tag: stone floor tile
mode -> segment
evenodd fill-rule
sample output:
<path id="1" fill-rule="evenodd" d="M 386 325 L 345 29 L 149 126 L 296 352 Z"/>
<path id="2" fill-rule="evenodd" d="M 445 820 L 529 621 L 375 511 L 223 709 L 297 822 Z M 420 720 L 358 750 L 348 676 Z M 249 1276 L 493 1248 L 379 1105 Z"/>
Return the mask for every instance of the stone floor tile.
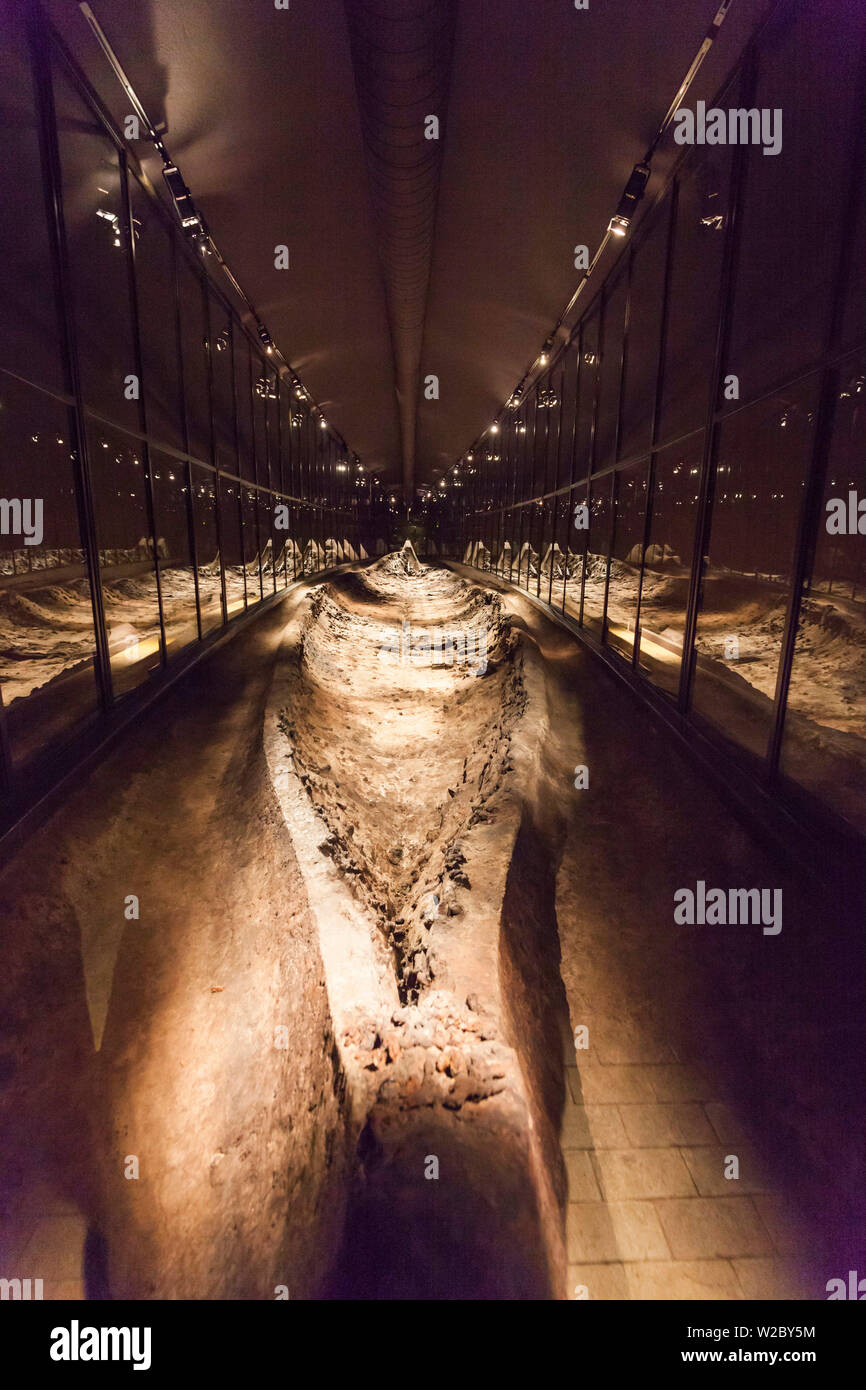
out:
<path id="1" fill-rule="evenodd" d="M 605 1203 L 572 1203 L 568 1206 L 566 1227 L 567 1255 L 570 1262 L 579 1263 L 624 1260 L 668 1260 L 670 1252 L 651 1202 L 624 1201 Z"/>
<path id="2" fill-rule="evenodd" d="M 722 1259 L 706 1260 L 628 1263 L 624 1267 L 630 1298 L 637 1300 L 714 1300 L 741 1301 L 743 1296 L 735 1271 L 729 1261 Z"/>
<path id="3" fill-rule="evenodd" d="M 608 1200 L 695 1196 L 695 1188 L 681 1155 L 676 1148 L 654 1149 L 631 1149 L 594 1152 L 593 1159 L 603 1196 Z"/>
<path id="4" fill-rule="evenodd" d="M 576 1148 L 604 1149 L 625 1146 L 628 1141 L 618 1109 L 615 1105 L 596 1105 L 580 1106 L 567 1102 L 563 1113 L 561 1144 L 563 1149 Z"/>
<path id="5" fill-rule="evenodd" d="M 811 1298 L 807 1276 L 794 1261 L 775 1258 L 737 1258 L 732 1261 L 745 1298 L 749 1300 L 802 1300 Z"/>
<path id="6" fill-rule="evenodd" d="M 579 1287 L 587 1289 L 586 1297 L 590 1300 L 602 1301 L 623 1300 L 629 1298 L 628 1287 L 623 1265 L 617 1263 L 587 1264 L 569 1265 L 567 1272 L 568 1297 L 570 1301 L 579 1301 L 575 1290 Z"/>
<path id="7" fill-rule="evenodd" d="M 774 1254 L 772 1241 L 751 1197 L 662 1199 L 654 1204 L 675 1260 L 693 1260 Z"/>
<path id="8" fill-rule="evenodd" d="M 655 1065 L 645 1069 L 656 1100 L 660 1102 L 701 1102 L 712 1101 L 715 1097 L 715 1087 L 713 1083 L 699 1067 L 676 1063 Z"/>
<path id="9" fill-rule="evenodd" d="M 642 1147 L 663 1147 L 669 1145 L 688 1145 L 713 1144 L 717 1137 L 705 1114 L 702 1106 L 695 1103 L 676 1103 L 664 1104 L 655 1102 L 650 1104 L 639 1104 L 621 1105 L 620 1112 L 630 1143 Z"/>
<path id="10" fill-rule="evenodd" d="M 601 1201 L 601 1194 L 591 1159 L 591 1155 L 588 1149 L 582 1150 L 574 1149 L 563 1152 L 568 1180 L 568 1202 Z"/>
<path id="11" fill-rule="evenodd" d="M 767 1183 L 760 1170 L 758 1161 L 751 1149 L 741 1146 L 717 1146 L 681 1147 L 681 1152 L 700 1196 L 727 1196 L 746 1195 L 767 1191 Z M 725 1178 L 726 1161 L 732 1152 L 739 1158 L 739 1178 Z"/>
<path id="12" fill-rule="evenodd" d="M 587 1062 L 569 1069 L 569 1082 L 574 1100 L 578 1103 L 595 1103 L 606 1104 L 648 1102 L 655 1099 L 648 1073 L 650 1069 L 640 1065 L 605 1065 Z"/>

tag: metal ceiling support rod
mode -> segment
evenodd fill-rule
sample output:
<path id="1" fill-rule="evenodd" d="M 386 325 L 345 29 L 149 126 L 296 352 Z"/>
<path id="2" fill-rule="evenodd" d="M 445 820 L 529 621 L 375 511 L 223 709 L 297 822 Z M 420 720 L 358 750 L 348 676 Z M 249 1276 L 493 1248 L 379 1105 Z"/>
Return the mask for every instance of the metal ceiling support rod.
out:
<path id="1" fill-rule="evenodd" d="M 162 158 L 164 170 L 174 170 L 182 183 L 178 167 L 172 160 L 164 143 L 160 131 L 149 118 L 110 42 L 86 0 L 81 0 L 79 8 L 146 131 L 148 137 Z M 278 355 L 295 384 L 299 384 L 318 419 L 325 419 L 324 414 L 291 365 L 271 340 L 251 300 L 243 289 L 222 255 L 203 219 L 197 217 L 202 232 L 198 238 L 199 244 L 213 255 L 246 310 L 255 323 L 258 336 L 267 347 L 268 352 Z M 328 432 L 336 438 L 345 450 L 349 452 L 345 439 L 326 422 Z M 185 190 L 191 206 L 191 196 Z"/>

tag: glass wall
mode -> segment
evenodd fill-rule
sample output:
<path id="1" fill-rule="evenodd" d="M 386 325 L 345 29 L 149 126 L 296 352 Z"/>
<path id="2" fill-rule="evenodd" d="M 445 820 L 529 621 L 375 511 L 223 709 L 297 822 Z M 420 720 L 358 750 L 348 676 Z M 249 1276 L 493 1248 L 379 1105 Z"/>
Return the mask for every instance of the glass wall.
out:
<path id="1" fill-rule="evenodd" d="M 58 751 L 67 744 L 72 764 L 81 730 L 99 731 L 99 718 L 159 680 L 163 672 L 256 603 L 285 589 L 302 570 L 311 574 L 352 554 L 362 505 L 344 445 L 312 419 L 305 392 L 289 371 L 261 353 L 219 282 L 221 271 L 184 238 L 172 211 L 141 182 L 137 162 L 38 11 L 29 29 L 12 3 L 0 53 L 0 117 L 6 154 L 0 172 L 0 627 L 0 781 L 8 824 L 25 806 L 33 788 L 51 783 Z"/>
<path id="2" fill-rule="evenodd" d="M 866 440 L 866 301 L 863 257 L 866 199 L 860 178 L 864 141 L 858 98 L 864 84 L 862 20 L 856 8 L 783 4 L 745 52 L 740 67 L 711 105 L 766 113 L 766 138 L 678 150 L 668 182 L 645 212 L 564 343 L 529 388 L 519 412 L 503 408 L 503 475 L 474 490 L 463 523 L 463 553 L 485 554 L 476 544 L 489 529 L 503 538 L 497 570 L 561 609 L 596 649 L 664 707 L 672 707 L 719 755 L 793 800 L 819 799 L 822 811 L 866 831 L 866 571 Z M 535 445 L 541 415 L 544 438 L 557 441 L 549 459 Z"/>
<path id="3" fill-rule="evenodd" d="M 841 360 L 832 377 L 830 435 L 814 543 L 805 578 L 788 693 L 781 761 L 784 774 L 841 810 L 850 819 L 866 829 L 862 794 L 866 777 L 866 350 Z"/>

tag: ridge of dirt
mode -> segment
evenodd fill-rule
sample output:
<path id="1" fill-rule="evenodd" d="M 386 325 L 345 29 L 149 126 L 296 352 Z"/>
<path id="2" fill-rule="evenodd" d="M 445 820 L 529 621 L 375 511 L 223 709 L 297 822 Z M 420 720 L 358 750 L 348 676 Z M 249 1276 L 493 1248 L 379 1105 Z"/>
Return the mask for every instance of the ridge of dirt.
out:
<path id="1" fill-rule="evenodd" d="M 498 596 L 443 568 L 424 566 L 406 549 L 334 578 L 315 592 L 302 619 L 286 633 L 267 740 L 272 778 L 287 777 L 282 802 L 317 916 L 338 1042 L 352 1097 L 355 1164 L 342 1253 L 329 1286 L 328 1297 L 556 1297 L 564 1279 L 562 1156 L 539 1139 L 539 1118 L 551 1095 L 535 1100 L 537 1047 L 524 1036 L 550 1006 L 532 998 L 543 973 L 535 959 L 551 919 L 542 911 L 522 954 L 505 941 L 520 923 L 503 920 L 503 903 L 523 810 L 512 757 L 515 736 L 528 714 L 524 647 Z M 530 751 L 546 725 L 537 705 L 520 747 Z M 520 998 L 513 1009 L 502 996 L 506 950 L 508 985 Z M 449 1186 L 426 1181 L 425 1165 L 434 1161 Z M 535 913 L 536 883 L 522 900 L 528 912 Z M 388 1002 L 387 960 L 397 1003 Z M 424 1247 L 424 1260 L 412 1262 L 406 1252 Z"/>

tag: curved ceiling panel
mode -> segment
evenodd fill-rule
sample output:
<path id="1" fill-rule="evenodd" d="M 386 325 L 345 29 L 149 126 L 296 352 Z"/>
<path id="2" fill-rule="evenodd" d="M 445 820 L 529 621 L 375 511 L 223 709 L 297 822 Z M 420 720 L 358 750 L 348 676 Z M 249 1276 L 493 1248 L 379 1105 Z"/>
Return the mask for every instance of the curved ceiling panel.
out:
<path id="1" fill-rule="evenodd" d="M 452 62 L 456 11 L 456 0 L 346 0 L 352 58 L 394 357 L 396 391 L 400 423 L 405 500 L 411 502 L 414 473 L 420 364 L 435 225 L 445 118 Z M 438 120 L 438 132 L 427 118 Z"/>

